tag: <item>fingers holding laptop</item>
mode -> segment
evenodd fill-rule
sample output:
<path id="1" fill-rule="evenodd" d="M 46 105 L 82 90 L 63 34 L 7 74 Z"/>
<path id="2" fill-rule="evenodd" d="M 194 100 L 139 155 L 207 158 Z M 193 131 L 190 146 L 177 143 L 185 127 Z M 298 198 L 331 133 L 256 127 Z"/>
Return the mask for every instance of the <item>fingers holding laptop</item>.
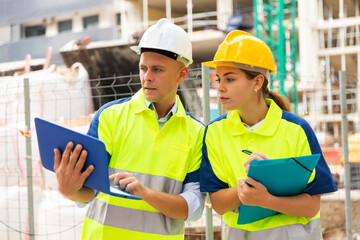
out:
<path id="1" fill-rule="evenodd" d="M 87 150 L 82 150 L 82 146 L 78 144 L 74 149 L 74 143 L 69 142 L 66 147 L 62 155 L 59 149 L 54 149 L 55 156 L 54 157 L 54 170 L 56 174 L 59 190 L 63 195 L 67 197 L 71 197 L 81 189 L 85 180 L 90 174 L 94 168 L 91 164 L 85 171 L 81 171 L 84 165 L 87 155 Z"/>

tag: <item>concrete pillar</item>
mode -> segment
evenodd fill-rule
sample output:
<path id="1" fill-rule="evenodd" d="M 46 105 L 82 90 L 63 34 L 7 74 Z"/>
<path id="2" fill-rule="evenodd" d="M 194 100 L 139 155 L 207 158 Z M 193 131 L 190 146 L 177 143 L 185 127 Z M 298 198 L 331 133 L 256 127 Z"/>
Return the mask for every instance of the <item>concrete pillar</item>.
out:
<path id="1" fill-rule="evenodd" d="M 355 132 L 358 133 L 360 132 L 360 81 L 358 81 L 357 84 L 357 95 L 356 93 L 357 99 L 357 111 L 355 123 Z M 360 53 L 357 53 L 357 76 L 360 76 Z"/>
<path id="2" fill-rule="evenodd" d="M 310 77 L 302 78 L 302 82 L 304 79 L 308 79 L 312 81 L 321 81 L 319 69 L 318 48 L 319 50 L 318 32 L 315 28 L 318 18 L 318 5 L 316 1 L 312 0 L 303 0 L 298 2 L 299 26 L 299 49 L 300 71 L 300 75 Z"/>
<path id="3" fill-rule="evenodd" d="M 170 20 L 171 20 L 171 0 L 166 0 L 166 18 Z"/>
<path id="4" fill-rule="evenodd" d="M 11 26 L 10 33 L 11 37 L 10 35 L 10 40 L 14 42 L 17 41 L 19 41 L 21 38 L 21 25 L 19 24 L 12 24 Z"/>
<path id="5" fill-rule="evenodd" d="M 56 36 L 58 34 L 57 23 L 55 20 L 56 19 L 52 17 L 50 18 L 46 18 L 45 23 L 46 31 L 45 36 L 48 37 Z"/>
<path id="6" fill-rule="evenodd" d="M 345 48 L 345 41 L 346 27 L 341 27 L 339 32 L 340 44 L 340 48 L 343 49 Z M 339 0 L 339 19 L 342 20 L 344 19 L 344 2 L 343 0 Z M 341 69 L 342 71 L 346 71 L 346 55 L 342 53 L 341 56 Z M 343 50 L 342 52 L 344 52 Z"/>
<path id="7" fill-rule="evenodd" d="M 82 17 L 79 13 L 75 13 L 75 16 L 73 18 L 73 32 L 79 32 L 83 31 Z"/>
<path id="8" fill-rule="evenodd" d="M 330 58 L 331 57 L 327 56 L 325 58 L 325 72 L 326 84 L 327 94 L 327 98 L 328 114 L 332 114 L 333 112 L 332 90 L 332 86 L 330 72 Z"/>
<path id="9" fill-rule="evenodd" d="M 192 17 L 192 13 L 193 5 L 192 0 L 187 0 L 187 23 L 188 29 L 187 29 L 189 34 L 191 34 L 193 30 Z"/>
<path id="10" fill-rule="evenodd" d="M 102 8 L 99 14 L 99 28 L 106 28 L 111 27 L 115 25 L 115 15 L 113 6 L 108 6 L 103 8 Z"/>
<path id="11" fill-rule="evenodd" d="M 298 2 L 299 28 L 299 51 L 300 71 L 299 73 L 300 77 L 300 81 L 304 82 L 308 85 L 313 86 L 316 84 L 321 84 L 322 79 L 319 71 L 320 67 L 318 55 L 319 43 L 319 34 L 315 26 L 317 25 L 318 17 L 318 5 L 317 1 L 311 0 L 303 0 Z M 324 92 L 320 91 L 315 91 L 309 95 L 311 97 L 309 107 L 309 113 L 312 118 L 317 115 L 323 114 L 322 104 L 321 104 Z"/>
<path id="12" fill-rule="evenodd" d="M 150 26 L 147 25 L 149 25 L 148 20 L 148 0 L 143 0 L 143 17 L 144 29 L 146 29 Z"/>
<path id="13" fill-rule="evenodd" d="M 233 0 L 217 0 L 217 11 L 218 29 L 223 30 L 225 30 L 226 27 L 229 19 L 233 14 Z"/>

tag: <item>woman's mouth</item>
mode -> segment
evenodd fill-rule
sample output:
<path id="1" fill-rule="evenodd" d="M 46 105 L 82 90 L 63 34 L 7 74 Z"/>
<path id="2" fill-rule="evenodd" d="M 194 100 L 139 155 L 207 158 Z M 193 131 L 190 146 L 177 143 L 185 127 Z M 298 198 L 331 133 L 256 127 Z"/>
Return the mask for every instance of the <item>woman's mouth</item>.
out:
<path id="1" fill-rule="evenodd" d="M 229 100 L 229 98 L 221 97 L 220 98 L 220 102 L 224 102 L 228 100 Z"/>

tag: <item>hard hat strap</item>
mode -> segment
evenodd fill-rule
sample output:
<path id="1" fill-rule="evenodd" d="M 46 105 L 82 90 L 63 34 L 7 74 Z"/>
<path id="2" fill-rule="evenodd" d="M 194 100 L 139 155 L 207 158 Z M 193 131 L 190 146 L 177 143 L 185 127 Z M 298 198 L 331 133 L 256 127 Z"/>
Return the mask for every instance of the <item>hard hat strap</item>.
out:
<path id="1" fill-rule="evenodd" d="M 152 48 L 141 48 L 141 53 L 146 52 L 153 52 L 161 54 L 170 58 L 174 60 L 177 60 L 178 56 L 178 54 L 165 50 Z"/>

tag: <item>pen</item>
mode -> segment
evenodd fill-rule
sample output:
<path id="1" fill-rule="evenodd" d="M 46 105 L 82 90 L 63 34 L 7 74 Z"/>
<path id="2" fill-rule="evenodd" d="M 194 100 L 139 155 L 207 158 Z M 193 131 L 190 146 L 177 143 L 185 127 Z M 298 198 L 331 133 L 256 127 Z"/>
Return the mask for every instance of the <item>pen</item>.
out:
<path id="1" fill-rule="evenodd" d="M 240 149 L 242 152 L 248 155 L 251 155 L 253 152 L 249 150 L 244 149 Z M 253 186 L 245 181 L 244 183 L 246 183 L 249 187 L 253 187 Z"/>
<path id="2" fill-rule="evenodd" d="M 248 155 L 251 155 L 253 153 L 251 151 L 244 149 L 240 149 L 242 152 Z"/>

